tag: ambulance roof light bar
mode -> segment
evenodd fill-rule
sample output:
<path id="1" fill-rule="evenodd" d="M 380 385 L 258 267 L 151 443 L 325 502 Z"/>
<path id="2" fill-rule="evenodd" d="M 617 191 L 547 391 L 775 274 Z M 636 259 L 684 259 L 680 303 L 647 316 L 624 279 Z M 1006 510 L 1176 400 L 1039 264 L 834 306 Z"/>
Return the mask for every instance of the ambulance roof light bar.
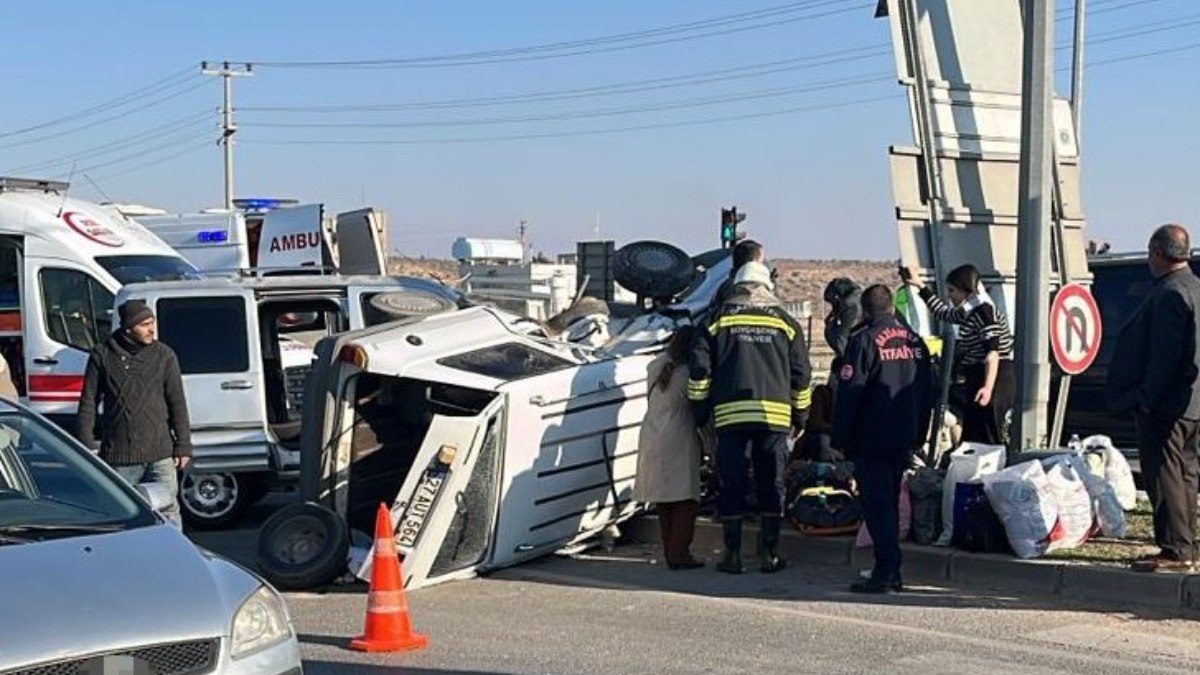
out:
<path id="1" fill-rule="evenodd" d="M 11 191 L 26 191 L 45 192 L 64 193 L 69 187 L 69 182 L 55 181 L 43 179 L 36 179 L 0 176 L 0 192 Z"/>

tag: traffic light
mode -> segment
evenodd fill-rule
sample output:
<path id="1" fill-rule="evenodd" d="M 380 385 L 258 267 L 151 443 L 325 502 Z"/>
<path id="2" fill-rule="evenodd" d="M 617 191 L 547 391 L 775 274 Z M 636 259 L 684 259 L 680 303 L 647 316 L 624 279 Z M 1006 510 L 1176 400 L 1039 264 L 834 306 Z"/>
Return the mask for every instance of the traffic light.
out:
<path id="1" fill-rule="evenodd" d="M 742 222 L 746 217 L 746 213 L 738 213 L 736 205 L 730 209 L 721 209 L 721 223 L 720 232 L 722 248 L 732 248 L 743 237 L 738 231 L 738 224 Z"/>

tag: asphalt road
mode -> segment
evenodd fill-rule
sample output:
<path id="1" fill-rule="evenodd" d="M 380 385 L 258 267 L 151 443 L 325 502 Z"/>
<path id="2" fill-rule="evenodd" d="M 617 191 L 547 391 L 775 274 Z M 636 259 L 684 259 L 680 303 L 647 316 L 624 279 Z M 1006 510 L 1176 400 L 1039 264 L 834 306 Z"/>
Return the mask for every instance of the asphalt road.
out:
<path id="1" fill-rule="evenodd" d="M 342 586 L 324 594 L 290 593 L 287 597 L 301 638 L 307 673 L 518 674 L 553 673 L 910 673 L 922 675 L 1009 672 L 1043 675 L 1054 673 L 1200 673 L 1200 623 L 1166 615 L 1090 606 L 1070 606 L 1052 601 L 924 586 L 887 598 L 863 598 L 848 594 L 843 570 L 795 564 L 780 574 L 730 577 L 708 569 L 675 573 L 654 562 L 658 552 L 649 547 L 629 546 L 575 557 L 552 557 L 476 579 L 419 590 L 409 594 L 414 626 L 431 637 L 427 650 L 405 654 L 367 655 L 347 650 L 347 642 L 361 630 L 366 602 L 363 585 Z M 254 529 L 193 535 L 205 546 L 252 564 Z M 267 510 L 262 507 L 248 527 Z M 711 561 L 713 552 L 699 552 Z"/>

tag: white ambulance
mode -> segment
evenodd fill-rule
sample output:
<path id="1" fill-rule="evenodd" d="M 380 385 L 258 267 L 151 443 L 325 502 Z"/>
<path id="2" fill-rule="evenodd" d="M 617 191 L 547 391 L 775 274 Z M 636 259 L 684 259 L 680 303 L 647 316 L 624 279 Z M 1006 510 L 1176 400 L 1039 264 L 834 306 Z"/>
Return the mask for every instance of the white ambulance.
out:
<path id="1" fill-rule="evenodd" d="M 70 197 L 66 182 L 0 177 L 0 350 L 12 370 L 14 383 L 23 401 L 67 429 L 73 428 L 89 350 L 111 334 L 115 294 L 127 283 L 198 278 L 197 270 L 164 242 L 132 220 L 99 205 Z"/>

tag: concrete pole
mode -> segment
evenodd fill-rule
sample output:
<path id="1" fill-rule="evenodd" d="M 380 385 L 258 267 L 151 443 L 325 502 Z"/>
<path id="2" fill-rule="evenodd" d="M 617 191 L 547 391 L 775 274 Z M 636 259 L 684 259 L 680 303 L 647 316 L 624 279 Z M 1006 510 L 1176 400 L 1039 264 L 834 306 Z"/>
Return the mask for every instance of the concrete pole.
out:
<path id="1" fill-rule="evenodd" d="M 1019 206 L 1018 262 L 1016 335 L 1017 395 L 1009 450 L 1014 454 L 1026 448 L 1043 447 L 1046 441 L 1050 375 L 1049 356 L 1049 289 L 1052 190 L 1053 132 L 1051 109 L 1053 97 L 1055 0 L 1024 0 L 1024 44 Z"/>
<path id="2" fill-rule="evenodd" d="M 232 102 L 232 77 L 250 77 L 253 73 L 252 65 L 247 63 L 241 64 L 241 69 L 233 68 L 229 62 L 225 62 L 218 68 L 209 68 L 209 63 L 205 62 L 201 64 L 201 74 L 221 77 L 223 82 L 222 131 L 222 140 L 224 159 L 224 209 L 233 211 L 234 185 L 233 137 L 237 130 L 234 120 Z"/>

